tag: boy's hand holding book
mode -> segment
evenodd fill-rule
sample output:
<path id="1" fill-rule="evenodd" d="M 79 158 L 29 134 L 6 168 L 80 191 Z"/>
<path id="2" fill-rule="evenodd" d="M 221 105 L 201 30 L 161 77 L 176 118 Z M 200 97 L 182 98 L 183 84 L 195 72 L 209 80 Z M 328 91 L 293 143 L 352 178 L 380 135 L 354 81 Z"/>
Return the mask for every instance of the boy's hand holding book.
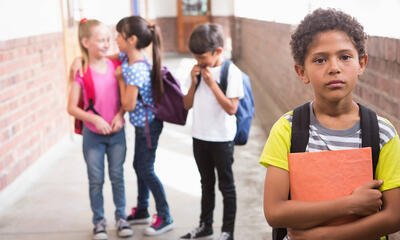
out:
<path id="1" fill-rule="evenodd" d="M 378 189 L 380 185 L 384 182 L 381 180 L 374 180 L 364 184 L 356 188 L 350 196 L 351 208 L 350 214 L 354 214 L 360 216 L 367 216 L 376 213 L 381 207 L 383 203 L 382 200 L 382 193 Z"/>

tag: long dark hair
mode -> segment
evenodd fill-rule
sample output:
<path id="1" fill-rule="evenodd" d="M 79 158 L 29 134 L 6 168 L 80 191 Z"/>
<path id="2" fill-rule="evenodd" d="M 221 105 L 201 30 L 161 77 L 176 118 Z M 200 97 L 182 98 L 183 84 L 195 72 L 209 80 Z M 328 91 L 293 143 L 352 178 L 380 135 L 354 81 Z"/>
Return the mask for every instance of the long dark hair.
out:
<path id="1" fill-rule="evenodd" d="M 137 49 L 142 49 L 148 47 L 152 42 L 152 54 L 153 64 L 151 72 L 151 84 L 153 92 L 153 97 L 155 102 L 157 102 L 161 99 L 164 89 L 161 72 L 161 53 L 162 51 L 161 40 L 162 42 L 161 35 L 159 28 L 155 25 L 148 22 L 140 16 L 130 16 L 122 19 L 117 23 L 116 30 L 126 39 L 134 35 L 136 36 L 138 40 L 136 46 Z"/>

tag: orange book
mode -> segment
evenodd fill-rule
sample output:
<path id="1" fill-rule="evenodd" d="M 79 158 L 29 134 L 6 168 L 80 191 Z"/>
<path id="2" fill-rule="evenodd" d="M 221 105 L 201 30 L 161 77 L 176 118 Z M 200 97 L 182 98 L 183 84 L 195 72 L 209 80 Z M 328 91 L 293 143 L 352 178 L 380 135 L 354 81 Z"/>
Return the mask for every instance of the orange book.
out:
<path id="1" fill-rule="evenodd" d="M 324 201 L 346 196 L 352 194 L 355 188 L 363 184 L 373 180 L 371 147 L 366 148 L 343 150 L 315 152 L 293 153 L 288 155 L 289 166 L 290 188 L 291 199 L 295 200 L 310 201 Z M 330 223 L 335 225 L 355 220 L 357 216 L 349 216 L 348 218 Z"/>

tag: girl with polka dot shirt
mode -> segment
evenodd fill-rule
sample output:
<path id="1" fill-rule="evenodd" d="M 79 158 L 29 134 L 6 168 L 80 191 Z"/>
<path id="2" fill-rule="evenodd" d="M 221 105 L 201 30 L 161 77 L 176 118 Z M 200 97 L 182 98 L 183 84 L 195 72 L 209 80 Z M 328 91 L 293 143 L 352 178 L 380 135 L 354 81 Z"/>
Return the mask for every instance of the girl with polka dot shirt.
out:
<path id="1" fill-rule="evenodd" d="M 149 223 L 150 217 L 148 212 L 149 200 L 149 192 L 151 191 L 155 200 L 157 213 L 153 217 L 153 221 L 150 227 L 146 228 L 145 235 L 158 235 L 173 229 L 174 224 L 170 214 L 165 192 L 162 184 L 154 171 L 154 165 L 159 136 L 163 128 L 163 122 L 157 119 L 150 108 L 145 108 L 144 104 L 152 106 L 161 98 L 163 91 L 163 84 L 161 76 L 161 38 L 158 27 L 149 23 L 140 16 L 131 16 L 121 19 L 118 23 L 116 28 L 118 33 L 117 42 L 120 52 L 119 57 L 122 62 L 121 68 L 117 68 L 115 73 L 119 83 L 122 109 L 129 112 L 130 122 L 135 126 L 135 148 L 133 165 L 137 176 L 138 191 L 137 206 L 132 209 L 132 213 L 128 217 L 128 221 L 132 224 Z M 152 42 L 153 62 L 152 67 L 146 60 L 142 50 L 151 44 Z M 147 141 L 150 135 L 150 142 Z M 146 120 L 148 124 L 146 127 Z"/>

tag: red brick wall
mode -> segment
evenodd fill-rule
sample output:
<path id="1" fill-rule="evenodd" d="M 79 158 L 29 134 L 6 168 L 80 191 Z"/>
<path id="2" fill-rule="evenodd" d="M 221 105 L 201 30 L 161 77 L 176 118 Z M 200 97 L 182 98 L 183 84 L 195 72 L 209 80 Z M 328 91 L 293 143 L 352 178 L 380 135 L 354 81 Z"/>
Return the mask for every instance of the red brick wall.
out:
<path id="1" fill-rule="evenodd" d="M 160 27 L 162 36 L 163 38 L 163 48 L 164 52 L 176 52 L 178 51 L 177 42 L 178 42 L 177 37 L 177 28 L 176 17 L 165 17 L 161 18 L 158 18 L 152 21 Z"/>
<path id="2" fill-rule="evenodd" d="M 151 20 L 160 27 L 163 39 L 163 46 L 164 52 L 178 52 L 177 26 L 177 17 L 164 17 Z M 222 25 L 224 32 L 226 38 L 230 36 L 232 33 L 231 29 L 233 29 L 234 23 L 234 17 L 218 17 L 214 16 L 209 20 L 212 22 L 217 23 Z"/>
<path id="3" fill-rule="evenodd" d="M 62 33 L 49 34 L 5 41 L 0 41 L 0 191 L 25 170 L 65 134 L 68 130 L 68 119 L 65 108 L 66 104 L 66 83 L 64 65 Z"/>
<path id="4" fill-rule="evenodd" d="M 382 116 L 388 118 L 395 126 L 398 131 L 400 131 L 400 59 L 400 39 L 393 39 L 381 37 L 370 37 L 367 44 L 369 58 L 366 70 L 356 85 L 355 92 L 357 95 L 359 101 L 371 107 L 375 110 Z"/>
<path id="5" fill-rule="evenodd" d="M 266 127 L 270 125 L 270 118 L 276 120 L 280 115 L 313 98 L 312 89 L 301 82 L 294 71 L 293 62 L 289 46 L 290 37 L 293 26 L 284 24 L 241 18 L 236 18 L 234 46 L 240 50 L 234 49 L 234 58 L 240 67 L 249 74 L 252 80 L 252 85 L 255 97 L 256 113 Z M 370 37 L 368 43 L 369 60 L 366 71 L 358 82 L 354 92 L 356 101 L 367 105 L 376 111 L 382 116 L 388 118 L 395 126 L 400 131 L 400 111 L 399 107 L 400 97 L 400 40 L 377 37 Z M 277 107 L 267 107 L 266 105 L 273 105 Z"/>

